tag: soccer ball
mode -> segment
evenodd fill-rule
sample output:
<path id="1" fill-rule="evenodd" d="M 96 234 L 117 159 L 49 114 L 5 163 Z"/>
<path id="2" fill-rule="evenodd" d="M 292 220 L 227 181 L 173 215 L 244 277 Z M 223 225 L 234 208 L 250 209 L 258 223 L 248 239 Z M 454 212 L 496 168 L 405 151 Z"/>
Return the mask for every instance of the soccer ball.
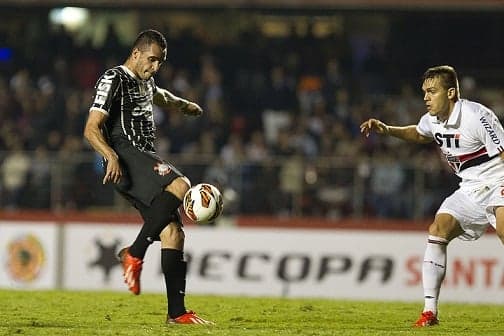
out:
<path id="1" fill-rule="evenodd" d="M 223 202 L 221 192 L 214 186 L 207 183 L 200 183 L 190 188 L 186 193 L 183 200 L 183 209 L 188 218 L 199 224 L 203 224 L 214 221 L 221 213 L 223 208 Z"/>

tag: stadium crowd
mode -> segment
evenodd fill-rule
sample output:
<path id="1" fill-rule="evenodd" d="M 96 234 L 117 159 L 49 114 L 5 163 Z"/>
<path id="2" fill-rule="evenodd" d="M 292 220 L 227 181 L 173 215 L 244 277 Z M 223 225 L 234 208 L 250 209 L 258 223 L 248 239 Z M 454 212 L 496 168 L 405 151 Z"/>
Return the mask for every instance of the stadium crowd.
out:
<path id="1" fill-rule="evenodd" d="M 200 103 L 206 112 L 201 118 L 191 119 L 170 111 L 155 111 L 159 137 L 158 149 L 164 157 L 176 156 L 185 160 L 195 159 L 205 164 L 186 166 L 193 180 L 205 179 L 235 191 L 242 199 L 248 195 L 256 195 L 227 209 L 242 213 L 293 214 L 329 216 L 355 216 L 355 205 L 345 192 L 355 192 L 355 173 L 364 176 L 366 195 L 361 214 L 400 218 L 413 217 L 413 205 L 404 194 L 415 192 L 411 168 L 420 166 L 431 173 L 421 215 L 429 216 L 456 181 L 442 165 L 435 146 L 406 146 L 400 142 L 378 137 L 362 138 L 358 126 L 371 115 L 398 124 L 414 124 L 425 111 L 419 86 L 421 70 L 411 71 L 416 77 L 402 77 L 385 45 L 354 40 L 346 36 L 328 36 L 320 39 L 309 33 L 302 37 L 293 33 L 285 38 L 267 37 L 258 30 L 244 32 L 234 41 L 210 42 L 200 30 L 188 30 L 178 36 L 168 35 L 168 58 L 155 81 L 178 95 Z M 109 204 L 113 194 L 97 187 L 95 175 L 100 173 L 99 158 L 80 160 L 93 155 L 91 150 L 82 139 L 82 132 L 92 97 L 92 89 L 100 73 L 110 66 L 121 63 L 128 53 L 111 28 L 101 48 L 92 47 L 89 43 L 78 44 L 70 33 L 61 29 L 39 33 L 30 40 L 9 47 L 12 53 L 0 59 L 0 165 L 1 207 L 9 209 L 24 207 L 44 209 L 53 207 L 85 209 L 98 204 Z M 504 111 L 502 93 L 489 101 L 472 77 L 462 77 L 462 96 L 480 99 L 502 115 Z M 53 161 L 63 162 L 56 174 L 50 174 Z M 56 178 L 62 192 L 51 190 Z M 321 190 L 327 186 L 335 187 L 321 194 Z M 169 31 L 169 27 L 157 29 Z"/>

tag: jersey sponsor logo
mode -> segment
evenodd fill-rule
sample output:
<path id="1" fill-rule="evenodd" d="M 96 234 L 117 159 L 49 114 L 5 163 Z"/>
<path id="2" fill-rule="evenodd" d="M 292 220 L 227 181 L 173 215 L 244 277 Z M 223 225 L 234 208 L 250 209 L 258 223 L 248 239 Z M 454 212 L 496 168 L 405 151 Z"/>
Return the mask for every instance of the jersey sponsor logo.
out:
<path id="1" fill-rule="evenodd" d="M 152 115 L 152 107 L 148 101 L 139 101 L 138 103 L 137 101 L 137 106 L 135 106 L 131 112 L 132 116 L 138 117 L 143 115 L 150 116 Z"/>
<path id="2" fill-rule="evenodd" d="M 97 85 L 96 94 L 95 98 L 94 103 L 100 105 L 104 105 L 106 101 L 109 92 L 112 86 L 112 79 L 116 76 L 114 72 L 113 74 L 108 75 L 104 75 Z"/>
<path id="3" fill-rule="evenodd" d="M 452 148 L 452 147 L 456 148 L 460 148 L 460 134 L 449 134 L 435 133 L 434 137 L 437 144 L 441 147 L 443 147 L 443 145 L 447 148 Z"/>
<path id="4" fill-rule="evenodd" d="M 154 171 L 156 171 L 160 176 L 164 176 L 170 173 L 172 170 L 171 166 L 165 163 L 157 163 L 154 167 Z"/>
<path id="5" fill-rule="evenodd" d="M 489 135 L 493 143 L 497 145 L 500 144 L 500 140 L 492 127 L 485 118 L 483 116 L 479 119 L 485 129 Z"/>

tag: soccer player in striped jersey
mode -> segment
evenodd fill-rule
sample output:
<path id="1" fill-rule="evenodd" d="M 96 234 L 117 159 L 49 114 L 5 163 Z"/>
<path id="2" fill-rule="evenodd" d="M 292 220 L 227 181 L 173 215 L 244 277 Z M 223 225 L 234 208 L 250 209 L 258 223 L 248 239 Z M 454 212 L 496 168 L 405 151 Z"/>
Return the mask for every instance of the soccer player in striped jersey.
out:
<path id="1" fill-rule="evenodd" d="M 504 243 L 504 130 L 494 112 L 479 103 L 460 98 L 458 79 L 455 69 L 450 66 L 436 66 L 424 72 L 422 89 L 427 112 L 421 118 L 417 125 L 401 126 L 390 126 L 377 119 L 369 119 L 361 124 L 360 131 L 367 137 L 373 131 L 379 134 L 391 136 L 417 143 L 436 143 L 455 174 L 461 178 L 460 187 L 444 200 L 437 212 L 429 230 L 422 271 L 424 295 L 424 308 L 419 318 L 414 325 L 418 327 L 430 326 L 438 324 L 438 300 L 441 284 L 446 273 L 447 246 L 452 239 L 475 240 L 482 236 L 489 225 L 494 227 L 500 240 Z"/>
<path id="2" fill-rule="evenodd" d="M 167 45 L 165 38 L 159 31 L 147 30 L 140 33 L 134 43 L 129 56 L 124 64 L 107 70 L 97 81 L 94 98 L 85 128 L 84 135 L 94 149 L 103 156 L 105 171 L 102 183 L 112 183 L 117 191 L 123 196 L 141 213 L 144 223 L 135 240 L 130 246 L 121 250 L 119 255 L 123 268 L 125 282 L 135 295 L 140 294 L 140 277 L 144 256 L 149 245 L 156 240 L 161 240 L 161 264 L 165 279 L 168 305 L 167 323 L 194 324 L 212 323 L 185 309 L 185 293 L 187 265 L 183 258 L 184 234 L 178 212 L 184 195 L 190 186 L 190 181 L 170 163 L 157 156 L 154 148 L 155 132 L 153 104 L 169 107 L 187 115 L 197 116 L 202 114 L 202 109 L 197 104 L 176 96 L 165 89 L 156 86 L 153 77 L 166 59 Z"/>

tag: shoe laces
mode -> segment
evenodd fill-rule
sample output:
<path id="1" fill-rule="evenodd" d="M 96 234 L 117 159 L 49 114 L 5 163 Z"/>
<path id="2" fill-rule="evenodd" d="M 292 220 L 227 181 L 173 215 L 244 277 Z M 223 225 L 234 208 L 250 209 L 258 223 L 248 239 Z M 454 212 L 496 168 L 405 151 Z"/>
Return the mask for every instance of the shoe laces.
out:
<path id="1" fill-rule="evenodd" d="M 434 318 L 436 318 L 435 314 L 431 311 L 425 311 L 427 312 L 422 312 L 422 318 L 426 320 L 436 319 Z"/>
<path id="2" fill-rule="evenodd" d="M 415 324 L 415 326 L 428 326 L 434 324 L 436 324 L 437 320 L 437 318 L 435 314 L 431 311 L 424 311 L 426 312 L 422 312 L 420 317 L 418 321 Z"/>

